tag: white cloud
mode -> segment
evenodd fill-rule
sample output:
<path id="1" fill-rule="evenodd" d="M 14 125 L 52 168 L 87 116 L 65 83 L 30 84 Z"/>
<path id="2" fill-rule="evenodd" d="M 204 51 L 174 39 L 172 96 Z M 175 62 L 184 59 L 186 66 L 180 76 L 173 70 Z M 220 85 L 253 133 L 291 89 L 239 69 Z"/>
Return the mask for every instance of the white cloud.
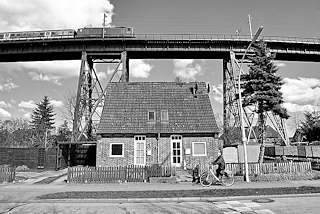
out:
<path id="1" fill-rule="evenodd" d="M 288 78 L 284 78 L 284 84 L 282 87 L 281 91 L 282 91 L 285 102 L 290 103 L 294 103 L 302 105 L 308 104 L 311 105 L 317 105 L 319 104 L 320 96 L 320 79 L 314 78 L 305 78 L 299 77 L 296 79 Z"/>
<path id="2" fill-rule="evenodd" d="M 23 118 L 29 120 L 31 119 L 31 115 L 33 115 L 29 112 L 28 112 L 24 114 L 23 113 Z"/>
<path id="3" fill-rule="evenodd" d="M 101 80 L 108 78 L 107 77 L 107 73 L 105 72 L 97 72 L 98 79 Z M 108 71 L 107 70 L 107 72 L 108 72 Z"/>
<path id="4" fill-rule="evenodd" d="M 283 106 L 290 112 L 307 112 L 305 111 L 311 112 L 316 111 L 320 111 L 320 106 L 310 105 L 312 104 L 301 105 L 294 103 L 284 103 Z"/>
<path id="5" fill-rule="evenodd" d="M 2 108 L 0 108 L 0 119 L 10 118 L 12 116 L 11 113 L 6 110 Z"/>
<path id="6" fill-rule="evenodd" d="M 281 67 L 286 67 L 286 63 L 282 62 L 274 62 L 275 65 L 280 68 Z"/>
<path id="7" fill-rule="evenodd" d="M 24 108 L 28 108 L 32 109 L 36 107 L 36 105 L 34 101 L 32 100 L 28 100 L 30 101 L 21 101 L 18 105 L 19 107 Z"/>
<path id="8" fill-rule="evenodd" d="M 129 68 L 130 66 L 130 75 L 132 75 L 132 77 L 141 78 L 148 78 L 150 74 L 150 72 L 152 68 L 152 66 L 145 61 L 147 60 L 137 59 L 133 59 L 129 61 L 130 63 Z"/>
<path id="9" fill-rule="evenodd" d="M 63 106 L 64 105 L 62 101 L 54 100 L 50 100 L 50 102 L 54 107 L 58 107 L 58 108 Z"/>
<path id="10" fill-rule="evenodd" d="M 0 101 L 0 108 L 10 108 L 13 106 L 11 104 L 4 101 Z"/>
<path id="11" fill-rule="evenodd" d="M 20 87 L 11 80 L 13 79 L 7 79 L 9 80 L 5 80 L 7 81 L 1 84 L 0 85 L 0 91 L 12 91 L 10 90 Z"/>
<path id="12" fill-rule="evenodd" d="M 202 70 L 202 68 L 200 65 L 200 64 L 195 63 L 194 59 L 175 59 L 173 60 L 174 66 L 174 71 L 175 75 L 185 79 L 195 79 L 195 76 L 200 74 Z"/>
<path id="13" fill-rule="evenodd" d="M 213 92 L 213 96 L 212 94 L 214 100 L 217 102 L 222 104 L 223 102 L 223 89 L 222 84 L 217 85 L 219 86 L 212 85 L 212 89 L 211 91 Z"/>
<path id="14" fill-rule="evenodd" d="M 74 0 L 54 0 L 56 1 L 48 0 L 39 0 L 17 1 L 2 0 L 0 3 L 0 27 L 3 31 L 7 31 L 43 29 L 59 29 L 63 28 L 74 29 L 90 25 L 95 26 L 101 26 L 103 21 L 103 12 L 109 13 L 106 20 L 108 25 L 112 22 L 112 18 L 114 6 L 107 0 L 84 1 Z"/>

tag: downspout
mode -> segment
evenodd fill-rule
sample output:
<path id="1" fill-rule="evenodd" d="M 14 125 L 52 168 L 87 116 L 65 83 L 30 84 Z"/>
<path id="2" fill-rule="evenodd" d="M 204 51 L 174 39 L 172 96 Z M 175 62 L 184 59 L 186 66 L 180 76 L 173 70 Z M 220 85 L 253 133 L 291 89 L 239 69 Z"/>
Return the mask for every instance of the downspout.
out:
<path id="1" fill-rule="evenodd" d="M 158 133 L 157 140 L 157 164 L 159 164 L 160 158 L 159 159 L 160 153 L 160 149 L 159 145 L 160 137 L 160 133 Z"/>

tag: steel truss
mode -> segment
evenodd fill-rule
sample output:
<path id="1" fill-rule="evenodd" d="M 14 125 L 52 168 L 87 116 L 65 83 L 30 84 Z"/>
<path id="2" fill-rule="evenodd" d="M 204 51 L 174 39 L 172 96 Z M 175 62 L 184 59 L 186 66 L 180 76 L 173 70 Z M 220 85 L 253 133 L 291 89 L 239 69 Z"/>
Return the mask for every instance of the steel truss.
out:
<path id="1" fill-rule="evenodd" d="M 230 60 L 223 60 L 223 89 L 224 107 L 223 111 L 224 135 L 225 145 L 231 145 L 238 142 L 232 142 L 236 138 L 240 138 L 237 140 L 241 141 L 241 134 L 236 133 L 241 131 L 240 129 L 241 126 L 240 121 L 240 109 L 239 100 L 238 79 L 240 75 L 244 72 L 240 65 L 242 63 L 236 58 L 236 54 L 232 51 L 230 51 Z M 250 140 L 253 136 L 257 142 L 258 134 L 253 127 L 258 126 L 258 115 L 254 112 L 257 106 L 249 106 L 247 107 L 243 107 L 245 127 L 246 131 L 246 139 Z M 287 133 L 285 124 L 285 120 L 276 115 L 271 112 L 266 112 L 264 116 L 266 119 L 266 124 L 271 126 L 278 133 L 281 138 L 284 145 L 289 145 L 289 141 Z"/>
<path id="2" fill-rule="evenodd" d="M 113 82 L 128 82 L 129 78 L 128 59 L 126 51 L 113 54 L 114 59 L 104 59 L 100 56 L 98 60 L 95 56 L 83 50 L 82 54 L 80 71 L 74 112 L 72 142 L 85 141 L 90 141 L 95 140 L 96 136 L 95 134 L 97 127 L 97 125 L 100 119 L 105 96 L 108 83 Z M 109 80 L 103 84 L 99 79 L 98 72 L 95 67 L 97 63 L 102 64 L 111 64 L 115 65 Z"/>

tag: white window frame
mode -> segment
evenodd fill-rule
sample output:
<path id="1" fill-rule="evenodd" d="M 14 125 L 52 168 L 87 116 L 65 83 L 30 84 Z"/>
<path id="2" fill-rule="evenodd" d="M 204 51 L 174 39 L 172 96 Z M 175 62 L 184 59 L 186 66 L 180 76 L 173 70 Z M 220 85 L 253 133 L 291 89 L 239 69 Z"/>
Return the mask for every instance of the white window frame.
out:
<path id="1" fill-rule="evenodd" d="M 114 143 L 110 143 L 109 154 L 110 157 L 124 157 L 124 143 Z M 115 144 L 119 145 L 117 144 L 121 144 L 122 146 L 122 155 L 112 155 L 112 145 L 115 145 Z"/>
<path id="2" fill-rule="evenodd" d="M 145 166 L 146 164 L 146 136 L 144 135 L 136 135 L 138 136 L 134 136 L 134 165 L 141 166 Z M 144 159 L 144 163 L 142 164 L 137 164 L 136 161 L 136 148 L 137 144 L 136 146 L 137 141 L 144 141 L 144 153 L 143 151 L 144 157 L 143 157 Z M 136 140 L 137 137 L 142 137 L 145 139 L 143 140 Z"/>
<path id="3" fill-rule="evenodd" d="M 192 142 L 192 156 L 200 157 L 203 156 L 201 157 L 207 156 L 207 143 L 205 142 Z M 194 150 L 195 152 L 194 147 L 195 144 L 200 144 L 201 143 L 205 145 L 205 154 L 196 154 L 195 155 Z"/>
<path id="4" fill-rule="evenodd" d="M 169 114 L 168 110 L 161 110 L 160 112 L 161 122 L 168 122 L 169 120 Z M 167 119 L 165 119 L 161 116 L 163 116 L 163 112 L 166 112 Z"/>
<path id="5" fill-rule="evenodd" d="M 172 135 L 170 136 L 171 152 L 170 150 L 171 156 L 171 165 L 177 167 L 181 167 L 181 166 L 183 162 L 183 156 L 182 154 L 183 150 L 182 146 L 183 148 L 182 136 L 180 135 Z M 180 153 L 180 155 L 175 157 L 180 157 L 180 163 L 173 163 L 173 143 L 175 142 L 180 143 L 180 149 L 179 147 Z M 179 139 L 174 139 L 174 138 L 178 138 Z"/>

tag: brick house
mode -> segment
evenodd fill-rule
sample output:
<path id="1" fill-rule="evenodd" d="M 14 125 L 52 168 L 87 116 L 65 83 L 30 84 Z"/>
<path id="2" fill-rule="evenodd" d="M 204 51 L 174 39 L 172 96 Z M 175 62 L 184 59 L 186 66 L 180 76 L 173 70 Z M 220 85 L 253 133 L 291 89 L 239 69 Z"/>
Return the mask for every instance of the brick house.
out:
<path id="1" fill-rule="evenodd" d="M 170 165 L 178 167 L 183 166 L 193 167 L 196 163 L 209 161 L 217 157 L 217 150 L 222 148 L 222 143 L 218 139 L 218 130 L 205 83 L 186 83 L 164 82 L 131 82 L 129 83 L 110 83 L 107 89 L 105 101 L 99 126 L 97 132 L 99 139 L 97 144 L 96 163 L 97 166 L 152 165 L 154 164 Z"/>

